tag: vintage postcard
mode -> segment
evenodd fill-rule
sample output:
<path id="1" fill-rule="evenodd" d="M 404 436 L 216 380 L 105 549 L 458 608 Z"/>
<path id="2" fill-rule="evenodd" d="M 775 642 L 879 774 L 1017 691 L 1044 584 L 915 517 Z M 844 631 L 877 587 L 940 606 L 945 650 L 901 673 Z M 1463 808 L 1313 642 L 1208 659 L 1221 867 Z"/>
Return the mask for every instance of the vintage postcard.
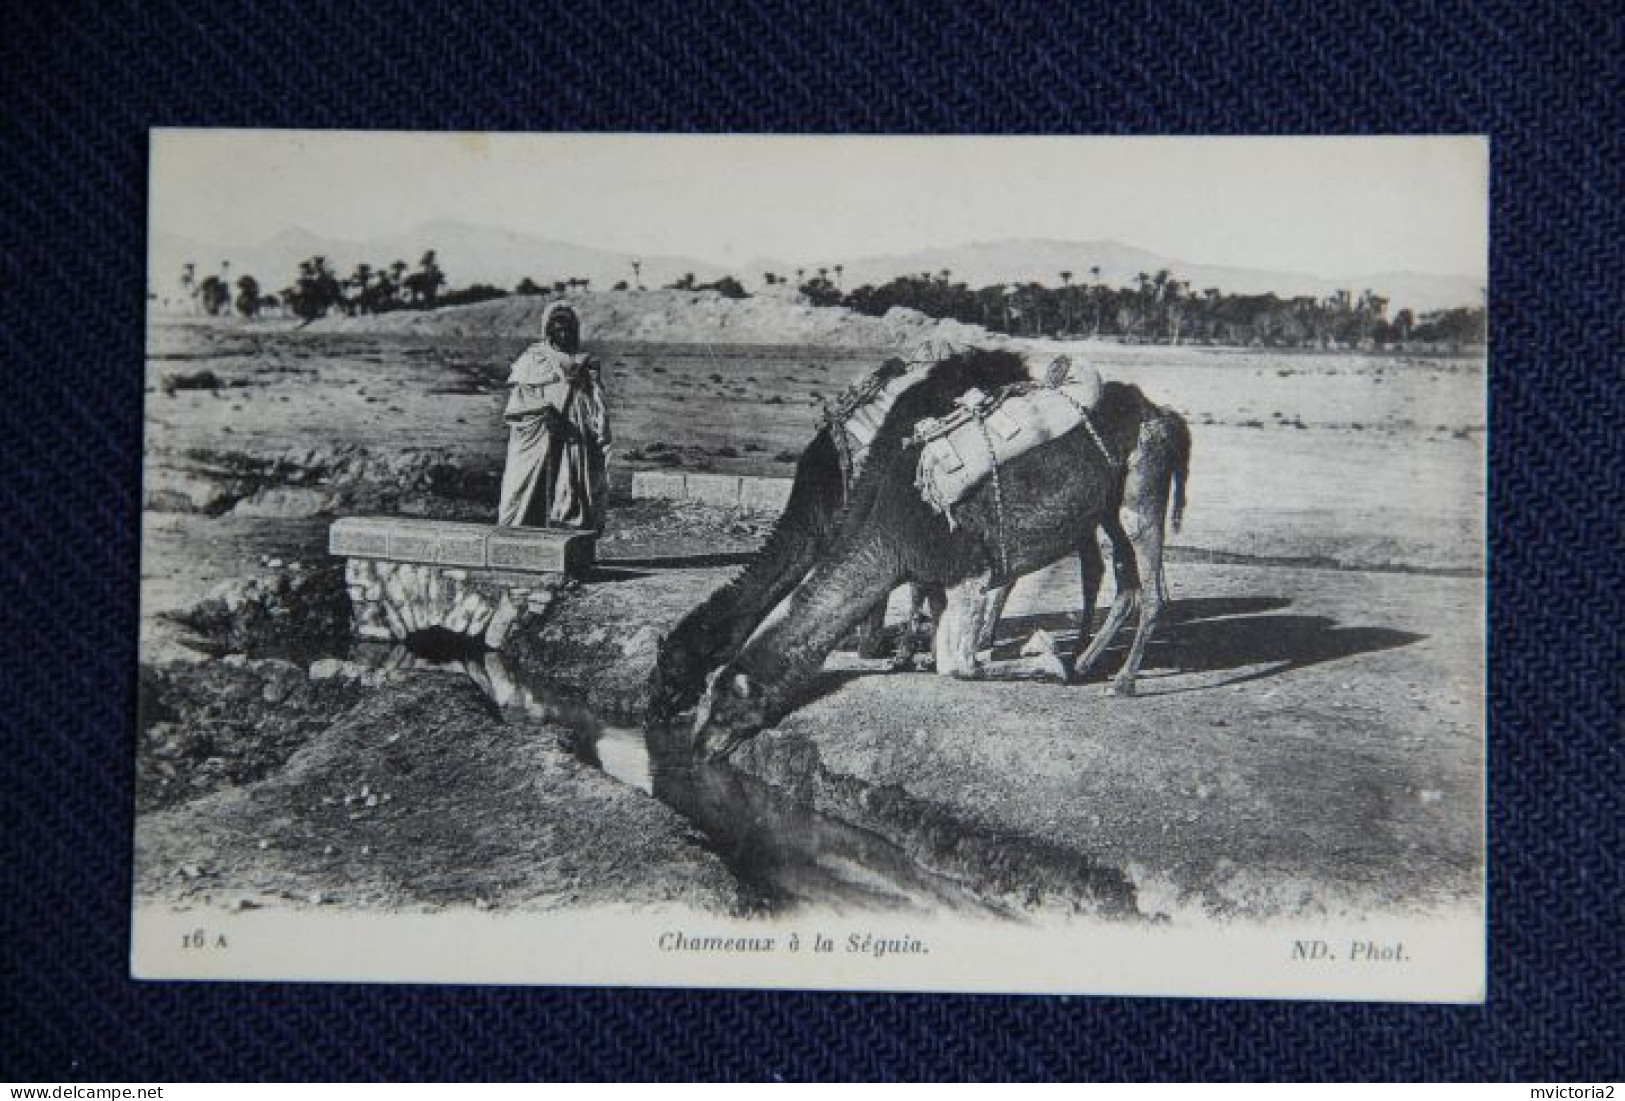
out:
<path id="1" fill-rule="evenodd" d="M 769 987 L 1473 1002 L 1485 984 L 1485 529 L 1487 144 L 1479 138 L 949 138 L 565 135 L 162 130 L 152 133 L 141 635 L 132 969 L 141 978 Z"/>

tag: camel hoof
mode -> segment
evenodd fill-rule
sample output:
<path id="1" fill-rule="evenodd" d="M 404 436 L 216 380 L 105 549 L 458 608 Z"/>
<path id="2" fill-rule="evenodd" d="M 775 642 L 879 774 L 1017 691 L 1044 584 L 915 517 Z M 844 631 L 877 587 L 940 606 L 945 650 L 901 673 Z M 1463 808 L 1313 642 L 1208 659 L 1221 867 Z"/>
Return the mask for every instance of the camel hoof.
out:
<path id="1" fill-rule="evenodd" d="M 1104 694 L 1112 696 L 1127 698 L 1136 696 L 1137 692 L 1134 680 L 1115 679 L 1106 686 Z"/>

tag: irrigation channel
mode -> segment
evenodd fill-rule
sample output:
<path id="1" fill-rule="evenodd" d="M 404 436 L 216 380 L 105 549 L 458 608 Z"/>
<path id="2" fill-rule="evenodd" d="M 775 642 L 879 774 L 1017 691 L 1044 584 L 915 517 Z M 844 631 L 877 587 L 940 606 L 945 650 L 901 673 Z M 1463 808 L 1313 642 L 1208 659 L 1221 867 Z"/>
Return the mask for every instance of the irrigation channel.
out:
<path id="1" fill-rule="evenodd" d="M 642 728 L 615 722 L 533 680 L 527 680 L 497 652 L 455 653 L 429 639 L 417 646 L 356 645 L 352 657 L 395 672 L 462 671 L 498 706 L 507 723 L 561 726 L 570 731 L 570 746 L 581 761 L 667 804 L 692 824 L 740 883 L 752 905 L 765 912 L 782 913 L 808 906 L 839 911 L 941 912 L 947 910 L 999 917 L 1015 917 L 950 877 L 925 869 L 894 843 L 873 832 L 816 811 L 775 788 L 724 763 L 693 758 L 689 729 L 680 725 Z"/>

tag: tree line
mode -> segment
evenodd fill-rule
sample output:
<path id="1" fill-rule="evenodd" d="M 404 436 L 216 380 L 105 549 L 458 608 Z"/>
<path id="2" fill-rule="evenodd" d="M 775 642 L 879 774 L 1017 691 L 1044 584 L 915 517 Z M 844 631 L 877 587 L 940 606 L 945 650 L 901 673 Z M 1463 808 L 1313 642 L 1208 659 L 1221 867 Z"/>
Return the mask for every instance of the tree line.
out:
<path id="1" fill-rule="evenodd" d="M 816 306 L 844 306 L 875 317 L 900 306 L 1014 335 L 1061 337 L 1115 337 L 1126 342 L 1345 347 L 1416 342 L 1476 344 L 1486 340 L 1486 310 L 1478 305 L 1421 314 L 1403 308 L 1390 318 L 1388 299 L 1372 290 L 1339 290 L 1325 297 L 1230 294 L 1215 286 L 1197 290 L 1168 269 L 1138 273 L 1127 287 L 1102 284 L 1098 267 L 1089 268 L 1090 281 L 1078 282 L 1071 271 L 1059 271 L 1059 287 L 1035 281 L 971 287 L 947 269 L 906 274 L 879 285 L 864 284 L 847 293 L 841 289 L 843 265 L 787 273 L 763 272 L 765 287 L 793 286 L 802 298 Z M 591 287 L 591 279 L 574 277 L 543 284 L 526 276 L 510 291 L 481 282 L 451 291 L 435 251 L 428 250 L 413 269 L 400 259 L 386 265 L 357 264 L 349 275 L 341 278 L 323 255 L 301 260 L 292 282 L 276 294 L 265 294 L 253 275 L 241 275 L 232 286 L 228 263 L 217 273 L 198 280 L 195 263 L 185 264 L 180 283 L 198 311 L 213 316 L 242 315 L 245 319 L 282 311 L 307 321 L 334 312 L 356 315 L 466 304 L 517 295 L 561 294 Z M 750 295 L 733 275 L 702 283 L 689 271 L 665 287 L 672 290 L 712 291 L 734 299 Z M 640 262 L 632 262 L 632 281 L 616 281 L 613 290 L 643 289 Z"/>
<path id="2" fill-rule="evenodd" d="M 233 295 L 229 262 L 223 262 L 220 272 L 199 279 L 195 263 L 186 262 L 180 276 L 181 289 L 198 312 L 211 316 L 228 316 L 234 313 L 246 318 L 284 311 L 307 321 L 337 310 L 347 313 L 379 313 L 402 309 L 426 309 L 454 303 L 454 299 L 479 301 L 477 285 L 461 292 L 441 293 L 448 282 L 433 249 L 423 253 L 415 269 L 400 260 L 376 267 L 362 261 L 347 277 L 340 277 L 325 256 L 317 255 L 299 262 L 293 281 L 276 293 L 266 293 L 254 275 L 245 273 L 237 278 Z"/>
<path id="3" fill-rule="evenodd" d="M 1197 291 L 1168 270 L 1138 274 L 1128 287 L 1111 287 L 1099 282 L 1099 269 L 1091 269 L 1094 281 L 1079 285 L 1070 271 L 1059 272 L 1060 287 L 1031 282 L 971 288 L 947 270 L 906 275 L 879 286 L 863 285 L 845 295 L 822 274 L 801 287 L 802 293 L 815 304 L 839 304 L 879 317 L 895 306 L 908 307 L 937 318 L 952 318 L 1009 334 L 1052 337 L 1111 336 L 1128 342 L 1293 346 L 1355 346 L 1418 342 L 1483 343 L 1487 321 L 1483 307 L 1465 307 L 1418 314 L 1406 308 L 1389 317 L 1389 299 L 1373 291 L 1339 290 L 1325 297 L 1231 294 L 1212 286 Z"/>
<path id="4" fill-rule="evenodd" d="M 357 264 L 348 276 L 341 277 L 326 257 L 319 254 L 299 262 L 293 281 L 276 293 L 266 293 L 256 277 L 246 273 L 236 278 L 234 294 L 229 261 L 222 262 L 220 272 L 199 278 L 195 261 L 184 263 L 179 279 L 183 295 L 197 313 L 219 317 L 236 315 L 247 318 L 286 313 L 307 321 L 336 312 L 351 316 L 469 304 L 513 296 L 560 294 L 592 288 L 590 278 L 570 277 L 541 284 L 527 275 L 511 291 L 480 282 L 454 290 L 445 290 L 448 281 L 434 249 L 423 253 L 415 269 L 399 259 L 387 265 Z M 664 289 L 713 291 L 735 299 L 749 296 L 744 287 L 730 275 L 711 282 L 699 282 L 690 271 Z M 632 262 L 633 278 L 641 291 L 641 262 Z M 620 280 L 611 289 L 618 291 L 632 290 L 631 282 Z"/>

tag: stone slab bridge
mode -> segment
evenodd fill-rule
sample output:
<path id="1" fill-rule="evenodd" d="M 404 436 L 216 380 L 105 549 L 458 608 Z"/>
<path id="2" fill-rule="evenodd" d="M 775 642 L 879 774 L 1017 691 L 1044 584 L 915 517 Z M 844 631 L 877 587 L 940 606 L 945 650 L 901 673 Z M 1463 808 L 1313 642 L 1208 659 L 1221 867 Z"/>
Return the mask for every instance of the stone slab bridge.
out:
<path id="1" fill-rule="evenodd" d="M 345 577 L 352 610 L 352 630 L 364 639 L 405 641 L 432 631 L 462 636 L 469 645 L 500 651 L 521 613 L 545 614 L 557 594 L 573 579 L 582 577 L 594 563 L 596 537 L 591 533 L 389 517 L 354 517 L 337 520 L 329 529 L 329 554 L 346 559 Z"/>

